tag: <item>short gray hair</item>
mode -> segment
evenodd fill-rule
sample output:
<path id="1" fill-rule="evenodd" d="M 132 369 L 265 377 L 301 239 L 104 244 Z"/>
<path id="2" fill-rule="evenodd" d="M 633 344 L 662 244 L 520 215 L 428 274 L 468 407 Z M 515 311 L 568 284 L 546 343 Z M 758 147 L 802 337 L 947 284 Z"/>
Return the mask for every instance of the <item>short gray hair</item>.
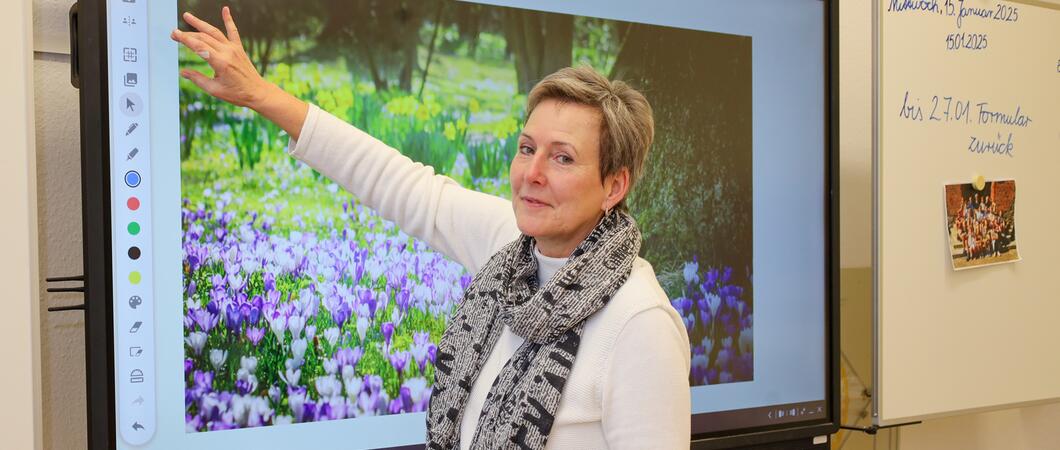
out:
<path id="1" fill-rule="evenodd" d="M 625 168 L 630 170 L 630 193 L 644 171 L 643 167 L 654 137 L 654 122 L 652 108 L 643 94 L 622 81 L 611 81 L 587 65 L 574 68 L 564 68 L 545 77 L 532 88 L 527 99 L 527 118 L 541 101 L 549 99 L 586 105 L 598 109 L 602 115 L 599 158 L 601 180 Z M 621 210 L 626 210 L 625 197 L 614 208 Z"/>

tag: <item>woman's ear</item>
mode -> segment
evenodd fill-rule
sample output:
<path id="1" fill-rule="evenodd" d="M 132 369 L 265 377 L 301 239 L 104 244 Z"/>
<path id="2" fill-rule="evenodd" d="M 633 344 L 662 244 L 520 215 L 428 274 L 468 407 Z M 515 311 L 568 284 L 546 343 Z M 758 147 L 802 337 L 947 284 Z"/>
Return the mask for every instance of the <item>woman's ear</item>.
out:
<path id="1" fill-rule="evenodd" d="M 630 185 L 630 172 L 628 168 L 622 168 L 614 174 L 606 176 L 604 182 L 604 186 L 606 194 L 602 206 L 602 211 L 608 211 L 623 200 L 628 193 Z"/>

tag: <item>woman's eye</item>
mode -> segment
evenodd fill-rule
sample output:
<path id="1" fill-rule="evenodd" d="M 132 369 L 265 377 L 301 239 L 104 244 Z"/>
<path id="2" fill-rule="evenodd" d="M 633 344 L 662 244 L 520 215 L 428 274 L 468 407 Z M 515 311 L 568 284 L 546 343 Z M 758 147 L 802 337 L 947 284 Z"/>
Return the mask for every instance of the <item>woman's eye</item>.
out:
<path id="1" fill-rule="evenodd" d="M 557 159 L 561 164 L 569 164 L 573 162 L 573 159 L 567 155 L 559 155 L 558 154 Z"/>
<path id="2" fill-rule="evenodd" d="M 534 150 L 533 148 L 527 145 L 521 145 L 518 150 L 519 152 L 520 153 L 528 155 L 533 154 Z"/>

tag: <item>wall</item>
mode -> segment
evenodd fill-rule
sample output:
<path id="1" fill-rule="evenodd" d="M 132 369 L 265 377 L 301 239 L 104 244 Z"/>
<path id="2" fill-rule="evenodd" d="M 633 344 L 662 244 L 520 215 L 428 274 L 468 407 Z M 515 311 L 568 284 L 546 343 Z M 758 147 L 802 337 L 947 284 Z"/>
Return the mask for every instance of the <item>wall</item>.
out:
<path id="1" fill-rule="evenodd" d="M 71 86 L 67 26 L 67 15 L 71 1 L 36 0 L 34 6 L 34 51 L 33 65 L 36 131 L 36 178 L 39 245 L 39 278 L 34 286 L 39 292 L 42 306 L 59 306 L 81 303 L 81 294 L 45 294 L 44 277 L 83 274 L 82 249 L 78 91 Z M 43 418 L 43 448 L 73 450 L 87 448 L 84 339 L 84 314 L 80 311 L 42 313 L 40 317 L 40 347 Z"/>
<path id="2" fill-rule="evenodd" d="M 0 360 L 5 366 L 0 372 L 0 385 L 4 386 L 4 407 L 0 409 L 0 434 L 5 448 L 34 449 L 41 448 L 40 369 L 38 331 L 39 299 L 36 292 L 37 264 L 37 234 L 34 226 L 37 216 L 37 197 L 34 172 L 33 98 L 26 94 L 34 87 L 30 64 L 31 46 L 31 4 L 29 0 L 5 1 L 5 15 L 0 21 L 0 60 L 5 61 L 5 68 L 0 73 L 0 104 L 4 105 L 0 133 L 4 138 L 4 149 L 0 153 L 0 191 L 3 195 L 3 219 L 0 223 L 0 247 L 5 251 L 0 263 L 0 284 L 3 288 L 3 312 L 0 317 Z"/>

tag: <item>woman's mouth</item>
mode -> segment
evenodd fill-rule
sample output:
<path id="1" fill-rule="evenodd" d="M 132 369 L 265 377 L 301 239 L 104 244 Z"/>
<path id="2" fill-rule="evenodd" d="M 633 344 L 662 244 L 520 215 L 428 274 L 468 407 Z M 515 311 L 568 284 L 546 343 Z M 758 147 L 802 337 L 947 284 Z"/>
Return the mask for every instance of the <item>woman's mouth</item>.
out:
<path id="1" fill-rule="evenodd" d="M 525 196 L 521 198 L 528 206 L 533 207 L 546 207 L 550 205 L 540 200 L 533 197 Z"/>

